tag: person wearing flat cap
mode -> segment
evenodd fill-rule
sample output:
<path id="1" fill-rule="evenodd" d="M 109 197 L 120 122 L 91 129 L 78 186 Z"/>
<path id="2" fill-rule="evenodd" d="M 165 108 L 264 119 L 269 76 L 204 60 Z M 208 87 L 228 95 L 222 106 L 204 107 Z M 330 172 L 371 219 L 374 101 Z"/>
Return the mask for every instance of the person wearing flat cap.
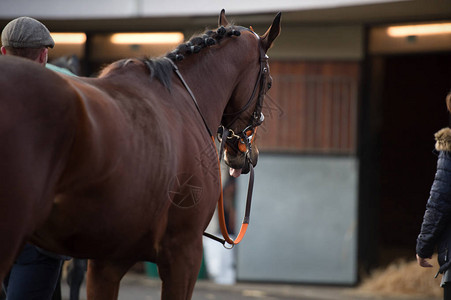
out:
<path id="1" fill-rule="evenodd" d="M 2 46 L 0 50 L 3 55 L 14 55 L 29 59 L 47 67 L 47 68 L 57 72 L 73 76 L 74 74 L 68 70 L 48 63 L 48 48 L 53 48 L 55 43 L 49 31 L 46 26 L 37 20 L 30 17 L 19 17 L 9 22 L 2 31 L 1 38 L 1 42 Z"/>
<path id="2" fill-rule="evenodd" d="M 55 44 L 46 26 L 40 22 L 30 17 L 21 17 L 16 19 L 15 19 L 8 23 L 3 30 L 1 36 L 1 44 L 2 42 L 1 53 L 4 55 L 15 55 L 30 59 L 39 63 L 44 66 L 47 62 L 48 56 L 48 48 L 53 48 Z"/>
<path id="3" fill-rule="evenodd" d="M 59 277 L 63 260 L 69 258 L 57 254 L 51 253 L 33 245 L 27 243 L 17 258 L 12 268 L 3 283 L 6 294 L 7 300 L 17 300 L 32 299 L 47 300 L 52 299 Z M 11 21 L 6 25 L 1 34 L 1 51 L 2 55 L 11 55 L 23 57 L 38 63 L 43 66 L 50 67 L 47 63 L 48 57 L 48 48 L 53 48 L 55 43 L 46 26 L 37 20 L 29 17 L 21 17 Z"/>

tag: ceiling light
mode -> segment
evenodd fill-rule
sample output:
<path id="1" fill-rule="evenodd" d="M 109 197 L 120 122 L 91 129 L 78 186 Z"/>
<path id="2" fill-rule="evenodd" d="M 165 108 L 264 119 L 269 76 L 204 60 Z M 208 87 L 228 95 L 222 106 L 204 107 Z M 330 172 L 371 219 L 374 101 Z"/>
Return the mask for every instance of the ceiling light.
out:
<path id="1" fill-rule="evenodd" d="M 388 36 L 396 37 L 414 36 L 421 35 L 426 35 L 447 34 L 451 34 L 451 23 L 436 23 L 434 24 L 413 25 L 399 26 L 392 26 L 387 29 Z"/>
<path id="2" fill-rule="evenodd" d="M 179 32 L 159 32 L 157 33 L 121 33 L 113 34 L 111 38 L 111 42 L 115 44 L 177 44 L 183 42 L 184 38 L 183 34 Z"/>
<path id="3" fill-rule="evenodd" d="M 84 33 L 51 33 L 51 35 L 54 40 L 56 45 L 61 44 L 84 44 L 86 41 L 86 34 Z"/>

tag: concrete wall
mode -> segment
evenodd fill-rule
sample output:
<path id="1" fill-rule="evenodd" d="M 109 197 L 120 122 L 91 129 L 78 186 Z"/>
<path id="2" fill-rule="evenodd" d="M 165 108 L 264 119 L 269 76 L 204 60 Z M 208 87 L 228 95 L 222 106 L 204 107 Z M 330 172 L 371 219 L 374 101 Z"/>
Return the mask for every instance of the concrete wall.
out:
<path id="1" fill-rule="evenodd" d="M 255 173 L 255 185 L 249 229 L 243 241 L 233 250 L 237 252 L 237 280 L 262 281 L 314 283 L 354 284 L 357 280 L 357 160 L 352 157 L 302 156 L 288 156 L 261 154 Z M 238 209 L 238 225 L 241 221 L 244 210 L 248 176 L 240 176 L 237 201 Z"/>

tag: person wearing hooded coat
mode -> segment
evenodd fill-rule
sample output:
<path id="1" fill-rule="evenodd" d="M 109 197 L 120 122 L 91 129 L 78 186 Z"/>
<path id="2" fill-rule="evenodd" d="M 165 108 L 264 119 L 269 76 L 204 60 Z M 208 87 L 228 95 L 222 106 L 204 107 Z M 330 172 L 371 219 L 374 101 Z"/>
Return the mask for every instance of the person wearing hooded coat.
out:
<path id="1" fill-rule="evenodd" d="M 433 267 L 429 261 L 436 248 L 438 255 L 438 262 L 440 266 L 438 273 L 443 274 L 441 284 L 444 289 L 444 300 L 451 300 L 451 272 L 450 268 L 451 264 L 451 128 L 443 128 L 434 135 L 436 140 L 435 149 L 438 153 L 437 167 L 434 181 L 431 187 L 429 199 L 428 199 L 420 233 L 417 239 L 416 250 L 416 256 L 418 264 L 423 267 Z M 446 98 L 446 102 L 449 113 L 451 111 L 451 91 Z"/>

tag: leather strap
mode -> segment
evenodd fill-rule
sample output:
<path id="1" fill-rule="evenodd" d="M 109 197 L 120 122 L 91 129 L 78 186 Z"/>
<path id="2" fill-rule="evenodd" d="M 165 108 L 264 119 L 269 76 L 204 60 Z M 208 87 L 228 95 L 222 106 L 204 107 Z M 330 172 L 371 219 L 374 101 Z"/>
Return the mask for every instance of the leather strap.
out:
<path id="1" fill-rule="evenodd" d="M 184 79 L 179 70 L 176 64 L 170 59 L 166 57 L 163 57 L 166 59 L 171 63 L 174 71 L 177 75 L 180 80 L 188 92 L 191 97 L 196 108 L 199 113 L 208 132 L 210 136 L 213 136 L 211 131 L 200 109 L 197 101 L 193 93 Z"/>
<path id="2" fill-rule="evenodd" d="M 221 173 L 220 174 L 220 195 L 217 207 L 218 209 L 218 216 L 220 228 L 224 239 L 219 238 L 211 234 L 204 232 L 204 236 L 211 238 L 221 243 L 227 248 L 233 248 L 233 246 L 241 242 L 246 233 L 250 220 L 250 216 L 252 197 L 253 193 L 254 179 L 254 169 L 251 161 L 249 161 L 250 172 L 249 175 L 248 192 L 247 192 L 245 213 L 242 224 L 240 230 L 236 239 L 234 240 L 229 236 L 228 231 L 226 226 L 224 206 L 223 197 L 223 193 Z M 221 144 L 220 153 L 222 153 L 225 144 L 223 141 Z M 250 143 L 248 140 L 246 141 L 248 149 L 250 150 Z M 218 154 L 218 164 L 220 169 L 220 162 L 221 158 Z M 248 160 L 250 156 L 249 151 L 246 154 Z M 231 247 L 226 247 L 227 242 Z M 214 143 L 214 137 L 213 140 Z"/>

